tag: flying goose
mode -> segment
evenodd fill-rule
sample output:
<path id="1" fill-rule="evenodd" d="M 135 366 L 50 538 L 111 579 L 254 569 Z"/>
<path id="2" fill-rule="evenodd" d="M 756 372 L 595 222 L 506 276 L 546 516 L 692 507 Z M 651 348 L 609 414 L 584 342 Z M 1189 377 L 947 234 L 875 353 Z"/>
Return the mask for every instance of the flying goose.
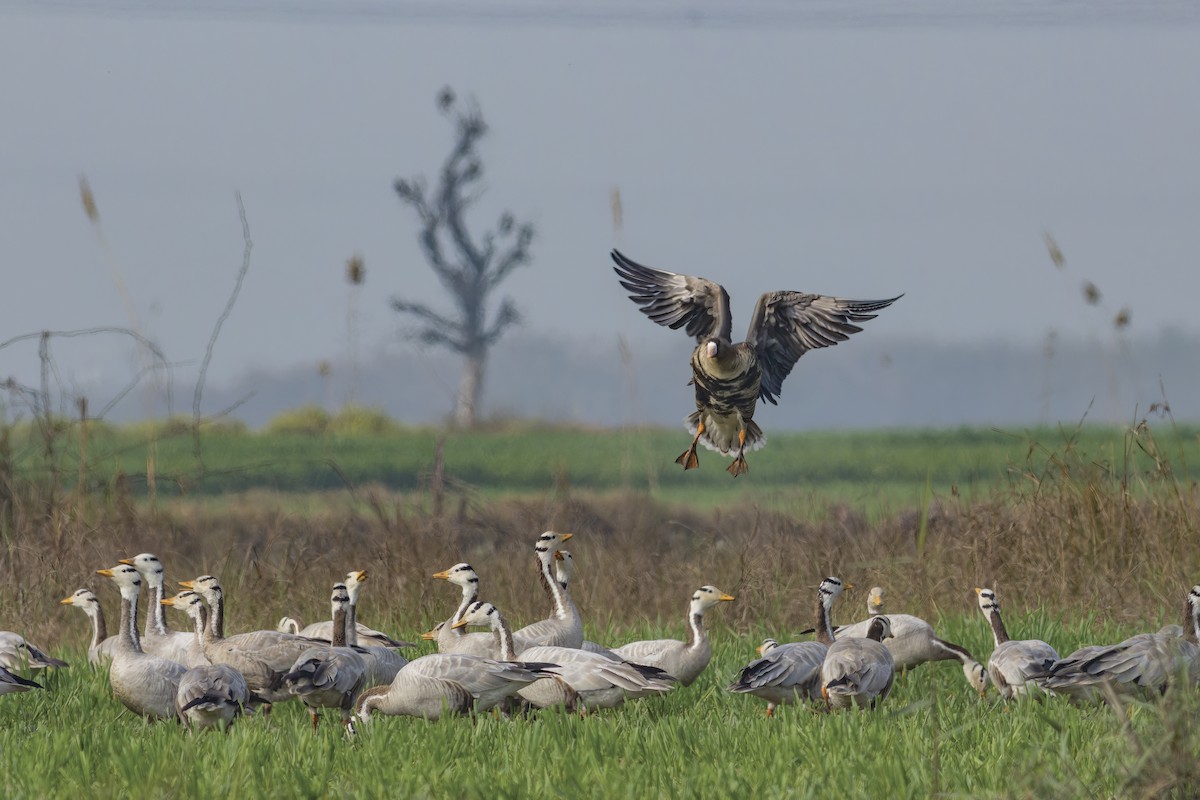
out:
<path id="1" fill-rule="evenodd" d="M 229 664 L 242 673 L 251 692 L 268 704 L 294 699 L 294 695 L 282 682 L 300 654 L 319 641 L 274 631 L 261 630 L 229 636 L 224 636 L 224 609 L 223 588 L 215 576 L 205 575 L 190 581 L 181 581 L 179 585 L 199 593 L 209 605 L 210 613 L 208 626 L 203 637 L 203 651 L 213 664 Z"/>
<path id="2" fill-rule="evenodd" d="M 92 637 L 88 651 L 89 662 L 95 666 L 111 660 L 114 649 L 118 646 L 119 636 L 108 636 L 105 617 L 98 598 L 90 589 L 82 588 L 60 601 L 61 605 L 71 605 L 81 609 L 90 619 L 92 626 Z"/>
<path id="3" fill-rule="evenodd" d="M 210 728 L 227 729 L 251 702 L 251 696 L 243 676 L 234 668 L 226 664 L 207 663 L 190 668 L 181 677 L 175 700 L 176 711 L 185 725 L 192 731 Z M 193 591 L 185 590 L 172 597 L 161 600 L 160 605 L 184 611 L 193 621 L 194 635 L 201 650 L 208 614 L 203 598 Z"/>
<path id="4" fill-rule="evenodd" d="M 140 639 L 141 646 L 147 652 L 183 664 L 188 667 L 209 664 L 196 637 L 190 633 L 181 631 L 171 631 L 167 623 L 164 603 L 164 577 L 165 569 L 160 559 L 152 553 L 142 553 L 132 558 L 120 559 L 119 563 L 132 566 L 140 573 L 146 587 L 148 596 L 143 635 Z"/>
<path id="5" fill-rule="evenodd" d="M 828 647 L 835 642 L 830 609 L 846 587 L 840 579 L 831 576 L 824 579 L 817 589 L 816 626 L 817 641 L 780 644 L 774 639 L 766 639 L 756 650 L 761 656 L 746 666 L 727 690 L 733 692 L 750 694 L 767 701 L 767 716 L 772 717 L 776 706 L 806 700 L 813 701 L 822 700 L 820 677 Z"/>
<path id="6" fill-rule="evenodd" d="M 332 644 L 312 647 L 302 653 L 296 660 L 290 672 L 284 676 L 284 682 L 309 710 L 314 734 L 317 730 L 319 708 L 338 708 L 348 735 L 353 735 L 351 716 L 355 702 L 368 677 L 368 665 L 363 656 L 346 646 L 347 631 L 352 623 L 349 617 L 350 596 L 345 584 L 335 584 L 331 597 L 332 621 Z"/>
<path id="7" fill-rule="evenodd" d="M 1122 695 L 1164 693 L 1171 682 L 1183 675 L 1185 680 L 1192 685 L 1200 684 L 1200 647 L 1197 636 L 1200 631 L 1200 585 L 1191 587 L 1184 605 L 1184 636 L 1175 635 L 1172 625 L 1156 633 L 1137 634 L 1114 646 L 1087 646 L 1052 664 L 1037 678 L 1038 684 L 1048 691 L 1067 695 L 1076 701 L 1100 699 L 1105 684 Z"/>
<path id="8" fill-rule="evenodd" d="M 811 349 L 833 346 L 862 329 L 853 323 L 874 319 L 874 313 L 891 305 L 899 296 L 883 300 L 852 300 L 792 291 L 767 292 L 758 299 L 744 343 L 732 344 L 728 293 L 721 285 L 702 278 L 672 273 L 642 266 L 614 249 L 611 254 L 621 284 L 644 313 L 657 323 L 675 329 L 681 328 L 698 342 L 691 359 L 697 409 L 685 421 L 694 438 L 690 447 L 675 460 L 686 469 L 698 468 L 697 442 L 726 456 L 736 456 L 727 469 L 735 477 L 748 470 L 743 453 L 765 445 L 765 438 L 753 418 L 759 398 L 776 405 L 782 384 L 799 358 Z"/>
<path id="9" fill-rule="evenodd" d="M 665 692 L 671 689 L 670 677 L 658 669 L 610 659 L 602 655 L 575 648 L 555 646 L 535 646 L 520 652 L 521 663 L 528 665 L 532 662 L 551 673 L 519 690 L 520 696 L 535 707 L 565 706 L 568 710 L 616 707 L 627 698 Z M 512 662 L 515 656 L 511 633 L 502 615 L 493 604 L 478 601 L 470 606 L 456 625 L 478 625 L 490 627 L 495 638 L 500 661 Z"/>
<path id="10" fill-rule="evenodd" d="M 874 710 L 890 693 L 895 674 L 893 657 L 881 641 L 891 635 L 889 618 L 882 614 L 871 618 L 866 638 L 838 638 L 829 648 L 821 669 L 822 694 L 829 710 L 847 708 L 853 705 Z"/>
<path id="11" fill-rule="evenodd" d="M 569 592 L 556 580 L 552 567 L 558 547 L 571 538 L 574 534 L 546 531 L 540 535 L 535 545 L 535 552 L 539 578 L 551 602 L 552 608 L 550 617 L 526 626 L 514 632 L 513 637 L 521 645 L 518 649 L 519 654 L 526 648 L 532 646 L 554 646 L 572 648 L 581 648 L 583 641 L 583 627 L 581 617 L 570 597 Z"/>
<path id="12" fill-rule="evenodd" d="M 895 669 L 901 672 L 927 662 L 947 660 L 957 660 L 961 663 L 965 679 L 981 696 L 985 694 L 989 683 L 986 669 L 962 646 L 944 640 L 937 636 L 931 624 L 921 618 L 912 615 L 888 613 L 892 637 L 884 639 L 883 644 L 893 656 Z M 878 586 L 871 589 L 868 598 L 868 618 L 853 624 L 838 627 L 835 633 L 838 638 L 866 638 L 869 626 L 873 617 L 883 613 L 884 599 L 884 590 Z"/>
<path id="13" fill-rule="evenodd" d="M 109 674 L 110 685 L 116 698 L 131 711 L 143 717 L 167 719 L 177 716 L 175 700 L 180 680 L 187 669 L 184 665 L 161 657 L 145 653 L 141 648 L 135 622 L 142 581 L 139 573 L 132 565 L 120 564 L 112 568 L 99 570 L 98 574 L 108 577 L 117 585 L 122 597 L 118 641 L 113 653 Z"/>
<path id="14" fill-rule="evenodd" d="M 25 692 L 34 689 L 43 689 L 44 687 L 33 680 L 27 679 L 10 671 L 7 667 L 0 666 L 0 695 L 11 693 Z"/>
<path id="15" fill-rule="evenodd" d="M 1030 685 L 1036 685 L 1033 676 L 1041 673 L 1060 657 L 1052 646 L 1041 640 L 1011 640 L 1002 619 L 996 594 L 992 589 L 976 587 L 979 607 L 992 630 L 995 645 L 986 665 L 992 682 L 1007 701 L 1028 694 Z"/>
<path id="16" fill-rule="evenodd" d="M 15 671 L 37 671 L 52 667 L 56 668 L 67 667 L 68 663 L 48 655 L 41 649 L 26 640 L 22 635 L 9 631 L 0 631 L 0 666 Z"/>
<path id="17" fill-rule="evenodd" d="M 358 636 L 351 644 L 374 647 L 404 648 L 415 647 L 413 643 L 396 639 L 378 630 L 369 627 L 357 621 L 357 603 L 362 584 L 367 580 L 368 574 L 364 569 L 348 572 L 343 581 L 348 590 L 351 602 L 350 614 L 355 634 L 348 633 L 348 642 L 351 635 Z M 277 632 L 289 633 L 328 642 L 332 640 L 332 621 L 326 620 L 316 622 L 304 627 L 297 618 L 286 616 L 281 618 L 276 627 Z"/>
<path id="18" fill-rule="evenodd" d="M 695 591 L 690 602 L 688 618 L 689 636 L 687 641 L 667 639 L 635 641 L 613 649 L 614 653 L 627 661 L 661 668 L 676 679 L 684 686 L 689 686 L 703 671 L 711 659 L 711 649 L 703 623 L 703 616 L 705 611 L 723 601 L 733 601 L 734 597 L 710 585 L 705 585 Z"/>

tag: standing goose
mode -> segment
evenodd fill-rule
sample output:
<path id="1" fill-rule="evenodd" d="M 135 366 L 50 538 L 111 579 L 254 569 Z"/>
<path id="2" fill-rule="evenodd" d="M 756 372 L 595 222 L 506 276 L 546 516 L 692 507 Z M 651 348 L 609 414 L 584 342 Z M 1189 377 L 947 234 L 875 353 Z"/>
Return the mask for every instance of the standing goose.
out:
<path id="1" fill-rule="evenodd" d="M 171 631 L 167 623 L 164 603 L 164 577 L 165 569 L 160 559 L 152 553 L 142 553 L 132 558 L 120 559 L 119 563 L 131 566 L 138 570 L 147 589 L 148 596 L 143 635 L 139 641 L 146 652 L 192 667 L 211 663 L 204 654 L 196 637 L 190 633 L 181 631 Z"/>
<path id="2" fill-rule="evenodd" d="M 1164 693 L 1171 682 L 1179 679 L 1181 675 L 1192 685 L 1200 684 L 1200 585 L 1191 587 L 1184 606 L 1184 636 L 1176 636 L 1172 626 L 1155 633 L 1138 634 L 1114 646 L 1087 646 L 1053 663 L 1038 679 L 1038 684 L 1048 691 L 1067 695 L 1077 701 L 1099 699 L 1106 684 L 1118 693 L 1126 695 Z"/>
<path id="3" fill-rule="evenodd" d="M 117 586 L 122 596 L 118 645 L 114 650 L 109 675 L 110 684 L 116 698 L 130 710 L 143 717 L 167 719 L 177 716 L 175 701 L 180 679 L 187 670 L 182 664 L 146 653 L 141 649 L 135 622 L 142 580 L 137 570 L 130 565 L 120 564 L 112 568 L 99 570 L 98 574 L 109 577 Z"/>
<path id="4" fill-rule="evenodd" d="M 992 589 L 975 587 L 979 606 L 993 633 L 995 645 L 987 664 L 990 679 L 1005 700 L 1028 694 L 1030 685 L 1037 685 L 1032 677 L 1045 671 L 1059 656 L 1053 647 L 1041 640 L 1011 640 L 1004 624 L 996 595 Z"/>
<path id="5" fill-rule="evenodd" d="M 365 686 L 381 685 L 390 683 L 401 668 L 408 663 L 408 659 L 398 652 L 399 647 L 415 647 L 412 643 L 396 640 L 381 634 L 382 638 L 362 634 L 363 626 L 357 622 L 356 609 L 362 586 L 368 577 L 365 570 L 348 573 L 345 585 L 349 601 L 346 618 L 344 636 L 346 645 L 360 653 L 365 660 L 367 671 Z M 380 644 L 381 641 L 394 642 L 390 645 Z"/>
<path id="6" fill-rule="evenodd" d="M 291 670 L 284 678 L 284 682 L 309 710 L 314 734 L 317 730 L 319 708 L 338 708 L 348 735 L 353 735 L 351 716 L 357 695 L 363 689 L 368 676 L 368 666 L 363 656 L 346 646 L 347 631 L 350 626 L 350 597 L 345 584 L 336 584 L 331 597 L 333 645 L 312 647 L 298 657 Z"/>
<path id="7" fill-rule="evenodd" d="M 886 638 L 883 642 L 893 657 L 896 671 L 903 671 L 927 662 L 950 660 L 957 660 L 961 663 L 964 676 L 969 685 L 981 695 L 985 694 L 989 683 L 986 669 L 962 646 L 944 640 L 937 636 L 931 624 L 921 618 L 906 614 L 887 614 L 891 627 L 892 638 Z M 883 613 L 884 591 L 881 587 L 872 587 L 868 597 L 868 618 L 859 622 L 837 628 L 835 633 L 838 638 L 866 638 L 869 626 L 873 617 Z"/>
<path id="8" fill-rule="evenodd" d="M 524 663 L 534 662 L 553 673 L 519 690 L 521 697 L 536 707 L 564 706 L 571 710 L 580 707 L 584 709 L 609 708 L 619 705 L 628 697 L 636 697 L 665 692 L 671 689 L 670 679 L 659 670 L 621 661 L 614 661 L 602 655 L 575 648 L 552 646 L 534 646 L 519 654 Z M 476 602 L 470 606 L 457 624 L 491 627 L 501 661 L 512 662 L 515 656 L 512 635 L 500 611 L 492 603 Z"/>
<path id="9" fill-rule="evenodd" d="M 51 657 L 41 649 L 26 640 L 22 635 L 9 631 L 0 631 L 0 667 L 18 671 L 38 671 L 48 668 L 59 668 L 68 666 L 67 662 Z"/>
<path id="10" fill-rule="evenodd" d="M 829 710 L 847 708 L 853 705 L 872 710 L 889 695 L 894 678 L 894 662 L 890 652 L 881 642 L 891 635 L 889 618 L 883 614 L 873 617 L 869 625 L 866 638 L 838 638 L 829 648 L 821 670 L 822 694 Z"/>
<path id="11" fill-rule="evenodd" d="M 451 617 L 432 631 L 430 637 L 436 641 L 439 652 L 452 652 L 469 654 L 484 657 L 493 657 L 494 649 L 491 634 L 476 632 L 468 634 L 463 626 L 456 626 L 466 609 L 479 598 L 479 577 L 471 565 L 464 562 L 433 574 L 433 578 L 447 581 L 460 587 L 461 591 L 460 603 Z"/>
<path id="12" fill-rule="evenodd" d="M 540 535 L 535 547 L 535 552 L 539 578 L 551 602 L 552 608 L 550 617 L 526 626 L 513 633 L 513 638 L 524 645 L 518 651 L 531 646 L 548 646 L 572 648 L 580 648 L 583 643 L 583 627 L 581 617 L 570 597 L 568 590 L 556 580 L 552 567 L 558 547 L 571 538 L 574 534 L 546 531 Z"/>
<path id="13" fill-rule="evenodd" d="M 628 661 L 661 668 L 676 679 L 684 686 L 689 686 L 703 671 L 711 659 L 711 648 L 703 623 L 703 612 L 723 601 L 734 601 L 734 597 L 706 584 L 695 591 L 690 602 L 688 615 L 689 637 L 686 641 L 667 639 L 635 641 L 613 649 L 613 653 Z"/>
<path id="14" fill-rule="evenodd" d="M 203 651 L 213 664 L 228 664 L 242 673 L 251 692 L 268 704 L 289 700 L 295 697 L 283 683 L 283 678 L 290 670 L 299 656 L 317 641 L 274 631 L 261 630 L 225 637 L 224 632 L 224 608 L 223 589 L 218 579 L 209 574 L 190 581 L 183 581 L 179 584 L 200 594 L 210 607 L 209 623 L 203 639 Z"/>
<path id="15" fill-rule="evenodd" d="M 674 329 L 682 328 L 698 341 L 691 358 L 696 409 L 685 421 L 694 438 L 690 447 L 675 460 L 686 469 L 698 468 L 697 443 L 734 459 L 727 469 L 735 477 L 748 470 L 743 453 L 765 445 L 765 438 L 753 418 L 759 398 L 776 405 L 782 384 L 799 358 L 811 349 L 833 346 L 862 329 L 853 323 L 874 319 L 876 312 L 891 305 L 899 296 L 883 300 L 854 300 L 790 291 L 764 293 L 757 302 L 744 343 L 732 344 L 728 293 L 722 286 L 706 279 L 648 268 L 613 250 L 611 254 L 621 284 L 643 312 L 657 323 Z"/>
<path id="16" fill-rule="evenodd" d="M 205 663 L 191 668 L 181 677 L 176 695 L 175 704 L 179 717 L 190 730 L 213 728 L 227 729 L 251 702 L 251 696 L 243 675 L 228 664 Z M 192 619 L 195 639 L 202 650 L 208 614 L 203 598 L 195 592 L 186 590 L 170 598 L 163 599 L 159 604 L 182 610 Z"/>
<path id="17" fill-rule="evenodd" d="M 0 695 L 11 693 L 16 693 L 29 691 L 33 689 L 43 689 L 44 687 L 33 680 L 27 679 L 8 670 L 8 669 L 0 665 Z"/>
<path id="18" fill-rule="evenodd" d="M 352 635 L 358 637 L 350 643 L 373 647 L 407 648 L 414 647 L 413 643 L 395 639 L 387 634 L 363 624 L 357 621 L 357 603 L 362 584 L 367 580 L 368 573 L 364 570 L 350 571 L 345 577 L 344 583 L 349 593 L 351 602 L 350 615 L 354 630 L 347 633 L 349 642 Z M 277 623 L 276 631 L 298 635 L 308 638 L 332 641 L 333 626 L 331 621 L 325 620 L 303 626 L 298 619 L 285 616 Z"/>
<path id="19" fill-rule="evenodd" d="M 119 643 L 119 636 L 107 636 L 106 621 L 98 598 L 92 591 L 82 588 L 60 601 L 61 605 L 71 605 L 81 609 L 90 619 L 92 626 L 92 637 L 88 651 L 89 662 L 94 665 L 110 662 L 113 654 Z"/>
<path id="20" fill-rule="evenodd" d="M 816 701 L 822 698 L 820 678 L 822 666 L 829 648 L 834 642 L 831 612 L 833 604 L 846 588 L 841 580 L 832 576 L 824 579 L 818 587 L 816 614 L 816 640 L 779 645 L 775 639 L 766 639 L 757 650 L 761 657 L 747 665 L 727 690 L 733 692 L 750 694 L 767 701 L 767 716 L 771 718 L 777 706 L 803 700 Z"/>

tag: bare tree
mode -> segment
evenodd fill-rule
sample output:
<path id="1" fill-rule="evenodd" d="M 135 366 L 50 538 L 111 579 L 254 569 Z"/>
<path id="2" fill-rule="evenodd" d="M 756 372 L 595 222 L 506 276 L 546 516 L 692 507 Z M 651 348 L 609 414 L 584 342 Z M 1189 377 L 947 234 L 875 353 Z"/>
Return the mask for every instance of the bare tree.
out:
<path id="1" fill-rule="evenodd" d="M 420 325 L 408 334 L 424 344 L 444 347 L 463 355 L 464 363 L 455 403 L 454 422 L 462 428 L 475 425 L 489 351 L 507 329 L 521 320 L 512 298 L 504 297 L 493 314 L 489 302 L 494 291 L 515 268 L 529 262 L 534 230 L 532 223 L 516 221 L 512 213 L 504 210 L 494 228 L 474 237 L 468 229 L 465 214 L 483 193 L 483 165 L 476 149 L 488 130 L 477 103 L 459 104 L 451 88 L 443 88 L 437 98 L 438 109 L 454 123 L 455 145 L 442 166 L 437 186 L 428 192 L 424 178 L 397 179 L 393 185 L 401 200 L 414 209 L 422 225 L 418 237 L 426 261 L 454 300 L 455 312 L 446 315 L 425 304 L 396 296 L 390 300 L 394 310 L 417 319 Z"/>

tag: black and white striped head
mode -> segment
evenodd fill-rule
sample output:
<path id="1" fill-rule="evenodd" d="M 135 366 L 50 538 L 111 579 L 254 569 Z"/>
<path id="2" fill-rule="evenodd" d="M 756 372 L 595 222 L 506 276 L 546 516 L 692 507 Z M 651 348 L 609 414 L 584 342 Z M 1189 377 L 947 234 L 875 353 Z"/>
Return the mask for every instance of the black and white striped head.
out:
<path id="1" fill-rule="evenodd" d="M 119 564 L 113 568 L 97 570 L 98 574 L 108 577 L 116 583 L 123 597 L 134 600 L 140 592 L 142 587 L 142 580 L 137 569 L 130 565 L 124 564 Z"/>
<path id="2" fill-rule="evenodd" d="M 433 578 L 445 580 L 462 587 L 478 587 L 479 579 L 477 573 L 468 563 L 462 562 L 452 567 L 432 575 Z"/>
<path id="3" fill-rule="evenodd" d="M 332 611 L 335 615 L 340 611 L 344 613 L 348 613 L 350 602 L 350 596 L 346 584 L 342 583 L 338 583 L 334 585 L 330 598 Z"/>
<path id="4" fill-rule="evenodd" d="M 990 678 L 986 669 L 982 664 L 973 660 L 968 660 L 963 665 L 963 669 L 964 675 L 968 683 L 979 693 L 981 697 L 985 695 L 990 682 Z"/>
<path id="5" fill-rule="evenodd" d="M 535 545 L 535 551 L 539 559 L 547 564 L 553 560 L 555 552 L 560 549 L 560 545 L 573 537 L 573 533 L 563 533 L 552 531 L 546 531 L 540 535 Z"/>
<path id="6" fill-rule="evenodd" d="M 189 581 L 180 581 L 179 585 L 185 588 L 190 589 L 200 594 L 210 605 L 214 605 L 223 599 L 223 589 L 218 579 L 211 575 L 204 575 Z"/>
<path id="7" fill-rule="evenodd" d="M 1189 592 L 1188 601 L 1193 611 L 1193 615 L 1200 613 L 1200 585 L 1194 585 Z"/>
<path id="8" fill-rule="evenodd" d="M 446 621 L 441 621 L 434 626 L 431 630 L 421 634 L 422 641 L 435 641 L 448 622 Z"/>
<path id="9" fill-rule="evenodd" d="M 573 576 L 573 556 L 568 550 L 557 550 L 555 553 L 555 579 L 561 585 L 563 589 L 567 589 Z"/>
<path id="10" fill-rule="evenodd" d="M 711 585 L 705 585 L 696 590 L 692 596 L 691 605 L 692 613 L 703 613 L 703 611 L 723 601 L 733 601 L 735 598 Z"/>
<path id="11" fill-rule="evenodd" d="M 497 622 L 499 615 L 498 609 L 491 603 L 477 600 L 469 605 L 458 622 L 454 623 L 452 627 L 459 628 L 470 625 L 477 626 L 493 627 Z"/>
<path id="12" fill-rule="evenodd" d="M 777 640 L 773 638 L 767 638 L 756 648 L 756 652 L 762 655 L 766 655 L 780 645 Z"/>
<path id="13" fill-rule="evenodd" d="M 72 605 L 80 608 L 90 614 L 97 613 L 100 609 L 100 602 L 98 597 L 90 589 L 82 588 L 76 591 L 71 595 L 61 600 L 59 604 L 66 605 Z"/>
<path id="14" fill-rule="evenodd" d="M 985 615 L 989 614 L 993 609 L 999 613 L 1000 607 L 994 591 L 989 588 L 982 588 L 976 587 L 975 591 L 977 592 L 979 606 Z"/>
<path id="15" fill-rule="evenodd" d="M 867 629 L 866 638 L 881 641 L 888 638 L 894 638 L 892 631 L 890 619 L 885 615 L 880 614 L 872 617 Z"/>
<path id="16" fill-rule="evenodd" d="M 822 580 L 818 588 L 818 593 L 822 603 L 827 608 L 831 607 L 833 602 L 842 594 L 845 588 L 853 588 L 852 585 L 846 585 L 837 577 L 830 576 Z"/>
<path id="17" fill-rule="evenodd" d="M 162 605 L 171 607 L 184 612 L 193 619 L 202 619 L 206 611 L 204 599 L 199 593 L 189 590 L 184 590 L 172 597 L 161 600 Z"/>
<path id="18" fill-rule="evenodd" d="M 163 584 L 165 569 L 160 559 L 155 555 L 150 553 L 142 553 L 132 558 L 121 559 L 119 563 L 132 566 L 144 577 L 148 586 L 154 587 Z"/>

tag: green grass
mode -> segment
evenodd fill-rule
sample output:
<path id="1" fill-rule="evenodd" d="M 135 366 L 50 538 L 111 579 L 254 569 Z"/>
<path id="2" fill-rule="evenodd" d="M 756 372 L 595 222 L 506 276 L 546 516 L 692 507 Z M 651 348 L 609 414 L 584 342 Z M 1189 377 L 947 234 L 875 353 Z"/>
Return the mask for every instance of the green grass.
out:
<path id="1" fill-rule="evenodd" d="M 1003 705 L 994 693 L 982 701 L 967 687 L 956 662 L 923 666 L 903 677 L 879 712 L 826 715 L 791 705 L 767 720 L 762 701 L 722 690 L 749 658 L 764 631 L 735 632 L 713 619 L 714 662 L 693 686 L 585 718 L 543 712 L 535 720 L 449 719 L 434 723 L 381 716 L 352 744 L 329 718 L 313 737 L 304 712 L 294 703 L 278 706 L 269 720 L 243 720 L 228 734 L 187 735 L 175 724 L 144 725 L 110 698 L 104 675 L 79 664 L 48 678 L 52 691 L 0 697 L 0 793 L 9 798 L 57 796 L 238 797 L 777 797 L 928 797 L 938 791 L 953 796 L 1125 796 L 1132 793 L 1131 774 L 1144 782 L 1157 777 L 1162 765 L 1139 762 L 1117 715 L 1104 706 L 1076 708 L 1060 700 Z M 1119 639 L 1135 630 L 1096 620 L 1063 624 L 1035 612 L 1011 617 L 1008 625 L 1021 636 L 1042 632 L 1064 653 L 1083 643 Z M 1195 747 L 1194 716 L 1199 707 L 1194 692 L 1184 698 L 1182 735 L 1172 717 L 1149 705 L 1132 709 L 1132 729 L 1146 739 L 1184 735 L 1183 747 Z M 991 647 L 984 621 L 975 616 L 942 620 L 943 634 L 984 655 Z M 626 637 L 681 634 L 678 624 L 659 630 L 644 627 L 624 632 Z"/>

